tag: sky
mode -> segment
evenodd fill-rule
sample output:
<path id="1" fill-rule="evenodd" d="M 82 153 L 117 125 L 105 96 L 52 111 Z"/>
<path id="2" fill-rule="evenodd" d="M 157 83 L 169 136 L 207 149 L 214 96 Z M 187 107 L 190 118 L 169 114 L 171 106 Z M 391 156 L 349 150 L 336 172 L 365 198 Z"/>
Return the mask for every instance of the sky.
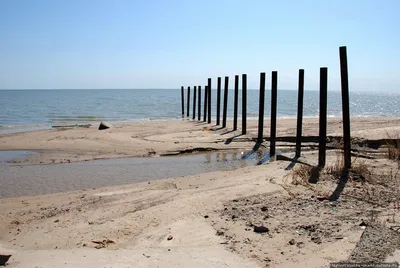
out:
<path id="1" fill-rule="evenodd" d="M 271 71 L 278 71 L 278 87 L 282 89 L 297 89 L 298 69 L 305 69 L 305 90 L 319 90 L 319 67 L 328 67 L 328 90 L 340 90 L 339 46 L 347 46 L 350 86 L 350 91 L 379 91 L 400 92 L 400 29 L 400 0 L 301 0 L 272 0 L 61 0 L 0 0 L 0 89 L 52 89 L 179 88 L 183 86 L 205 85 L 209 76 L 215 84 L 217 76 L 230 76 L 232 85 L 234 75 L 246 73 L 248 77 L 248 88 L 258 89 L 260 72 L 267 72 L 267 88 L 270 87 Z"/>

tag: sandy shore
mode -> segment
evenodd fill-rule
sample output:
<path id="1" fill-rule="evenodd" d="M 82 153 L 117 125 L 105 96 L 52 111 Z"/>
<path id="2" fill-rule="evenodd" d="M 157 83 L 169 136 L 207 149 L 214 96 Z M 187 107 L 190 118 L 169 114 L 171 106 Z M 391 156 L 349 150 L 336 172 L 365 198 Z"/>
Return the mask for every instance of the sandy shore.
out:
<path id="1" fill-rule="evenodd" d="M 104 159 L 139 156 L 139 157 L 181 153 L 205 150 L 225 150 L 232 149 L 249 150 L 254 146 L 254 142 L 257 135 L 257 121 L 248 121 L 248 134 L 242 136 L 240 130 L 232 132 L 232 122 L 228 123 L 228 129 L 220 129 L 213 124 L 209 124 L 185 121 L 169 121 L 165 122 L 137 122 L 133 124 L 117 126 L 108 130 L 98 131 L 97 127 L 69 129 L 59 129 L 21 133 L 0 135 L 0 150 L 32 150 L 40 153 L 14 162 L 19 164 L 26 163 L 46 164 L 57 163 L 67 163 L 85 161 L 97 159 Z M 366 139 L 382 139 L 387 138 L 386 132 L 396 136 L 400 131 L 400 118 L 352 118 L 352 137 Z M 277 126 L 277 137 L 294 137 L 296 133 L 296 119 L 279 119 Z M 303 126 L 303 136 L 318 137 L 318 118 L 305 118 Z M 342 137 L 342 124 L 340 119 L 329 119 L 327 132 L 329 136 Z M 264 137 L 269 138 L 269 121 L 265 120 Z M 278 146 L 283 144 L 278 142 Z"/>
<path id="2" fill-rule="evenodd" d="M 400 118 L 357 118 L 352 121 L 354 144 L 360 156 L 354 159 L 354 167 L 345 186 L 337 181 L 342 174 L 336 174 L 334 168 L 340 158 L 337 152 L 330 150 L 327 157 L 327 167 L 319 173 L 318 183 L 312 184 L 298 178 L 302 167 L 313 167 L 317 162 L 317 153 L 313 139 L 306 143 L 304 155 L 295 163 L 290 161 L 290 156 L 264 165 L 241 168 L 233 171 L 213 172 L 177 178 L 90 190 L 38 196 L 0 199 L 0 253 L 12 253 L 8 267 L 230 267 L 328 267 L 331 262 L 348 260 L 357 261 L 397 260 L 400 247 L 400 237 L 395 228 L 400 220 L 398 213 L 399 164 L 381 156 L 385 149 L 375 147 L 378 141 L 400 132 Z M 39 155 L 14 161 L 14 165 L 69 162 L 131 156 L 150 156 L 210 149 L 236 149 L 248 151 L 253 148 L 256 135 L 256 122 L 249 123 L 249 135 L 237 136 L 241 132 L 228 132 L 224 130 L 213 130 L 208 125 L 191 122 L 151 122 L 142 124 L 125 125 L 102 131 L 92 128 L 42 131 L 29 133 L 0 135 L 0 150 L 38 150 Z M 296 128 L 294 120 L 287 119 L 278 121 L 278 137 L 293 136 Z M 313 137 L 317 135 L 318 119 L 306 119 L 303 130 L 306 136 Z M 332 137 L 341 136 L 340 120 L 334 119 L 328 123 L 328 135 Z M 278 143 L 279 148 L 292 148 L 293 144 L 288 138 Z M 337 201 L 324 200 L 333 193 L 341 193 Z M 263 233 L 255 232 L 259 226 L 264 226 Z M 332 139 L 331 148 L 341 140 Z M 265 138 L 270 131 L 265 127 Z"/>

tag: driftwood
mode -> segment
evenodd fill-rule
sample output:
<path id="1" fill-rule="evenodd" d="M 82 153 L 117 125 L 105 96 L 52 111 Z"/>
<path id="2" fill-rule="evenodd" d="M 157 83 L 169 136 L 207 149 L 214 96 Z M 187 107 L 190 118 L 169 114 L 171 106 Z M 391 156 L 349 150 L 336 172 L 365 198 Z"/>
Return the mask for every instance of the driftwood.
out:
<path id="1" fill-rule="evenodd" d="M 52 128 L 73 128 L 75 127 L 88 128 L 92 125 L 90 124 L 86 124 L 80 125 L 76 124 L 74 125 L 68 125 L 52 126 Z"/>

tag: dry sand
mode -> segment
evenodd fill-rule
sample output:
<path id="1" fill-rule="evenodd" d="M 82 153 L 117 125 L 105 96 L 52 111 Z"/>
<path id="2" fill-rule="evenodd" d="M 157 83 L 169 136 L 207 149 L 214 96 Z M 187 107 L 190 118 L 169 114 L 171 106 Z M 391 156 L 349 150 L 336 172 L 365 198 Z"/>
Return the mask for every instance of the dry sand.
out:
<path id="1" fill-rule="evenodd" d="M 293 185 L 293 173 L 301 164 L 292 169 L 290 160 L 272 161 L 264 165 L 243 168 L 233 171 L 215 172 L 123 186 L 38 196 L 0 199 L 0 253 L 13 253 L 8 267 L 254 267 L 328 267 L 330 262 L 349 260 L 360 261 L 397 260 L 400 241 L 395 227 L 400 220 L 398 213 L 397 177 L 398 165 L 393 161 L 377 157 L 385 151 L 375 145 L 384 143 L 383 139 L 400 132 L 400 118 L 355 118 L 352 123 L 355 152 L 362 153 L 355 161 L 355 166 L 365 165 L 372 174 L 364 174 L 367 178 L 352 173 L 338 201 L 331 202 L 320 197 L 339 189 L 337 177 L 324 170 L 317 184 Z M 100 132 L 96 128 L 56 130 L 0 135 L 0 150 L 38 150 L 39 155 L 13 161 L 14 165 L 84 161 L 100 158 L 158 155 L 209 149 L 237 149 L 248 151 L 253 148 L 256 135 L 256 122 L 249 122 L 249 135 L 237 136 L 241 131 L 212 130 L 207 124 L 191 122 L 150 122 L 120 126 Z M 314 137 L 318 134 L 318 119 L 305 119 L 304 133 L 312 139 L 306 143 L 304 155 L 298 161 L 314 166 L 317 162 Z M 341 142 L 336 136 L 341 136 L 340 120 L 332 119 L 327 126 L 332 149 Z M 296 127 L 293 119 L 278 121 L 278 137 L 294 136 Z M 338 153 L 332 150 L 327 155 L 327 167 L 337 163 Z M 278 143 L 279 149 L 294 148 L 290 139 L 285 139 Z M 253 226 L 262 226 L 269 228 L 267 233 L 256 233 Z M 269 131 L 265 127 L 265 138 Z"/>

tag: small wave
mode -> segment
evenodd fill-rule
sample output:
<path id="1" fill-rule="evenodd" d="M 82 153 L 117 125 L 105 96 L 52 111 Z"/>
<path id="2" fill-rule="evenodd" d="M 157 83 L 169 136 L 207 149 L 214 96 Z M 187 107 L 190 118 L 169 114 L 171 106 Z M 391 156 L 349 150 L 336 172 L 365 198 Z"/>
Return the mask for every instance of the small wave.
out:
<path id="1" fill-rule="evenodd" d="M 48 125 L 44 124 L 37 124 L 33 125 L 22 125 L 4 126 L 5 125 L 0 126 L 0 134 L 7 134 L 23 132 L 28 132 L 33 131 L 50 129 L 50 127 Z"/>

